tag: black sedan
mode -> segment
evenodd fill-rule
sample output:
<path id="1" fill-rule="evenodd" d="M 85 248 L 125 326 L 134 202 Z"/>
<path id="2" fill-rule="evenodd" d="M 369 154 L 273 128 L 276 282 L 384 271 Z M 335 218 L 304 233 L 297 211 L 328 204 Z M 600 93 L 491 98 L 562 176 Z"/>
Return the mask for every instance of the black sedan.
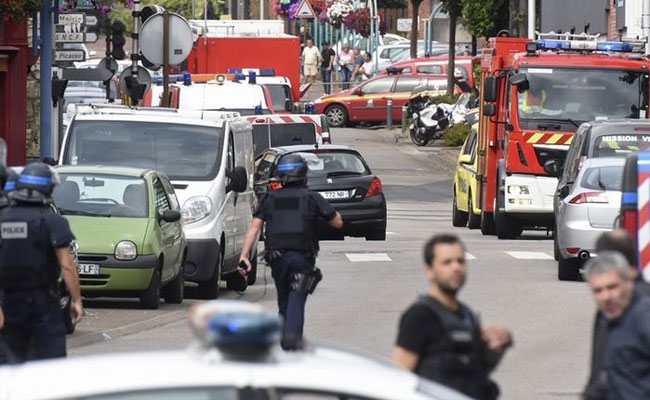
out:
<path id="1" fill-rule="evenodd" d="M 356 151 L 346 146 L 334 145 L 324 145 L 317 147 L 313 145 L 299 145 L 271 148 L 266 150 L 256 159 L 255 188 L 256 193 L 259 197 L 268 190 L 276 190 L 281 187 L 279 183 L 272 180 L 275 173 L 275 168 L 283 156 L 293 153 L 301 153 L 307 160 L 308 167 L 308 189 L 319 192 L 342 216 L 345 225 L 341 231 L 332 230 L 324 221 L 320 227 L 320 239 L 341 239 L 345 236 L 364 237 L 368 240 L 386 240 L 386 200 L 384 196 L 380 179 L 374 175 L 361 155 Z"/>

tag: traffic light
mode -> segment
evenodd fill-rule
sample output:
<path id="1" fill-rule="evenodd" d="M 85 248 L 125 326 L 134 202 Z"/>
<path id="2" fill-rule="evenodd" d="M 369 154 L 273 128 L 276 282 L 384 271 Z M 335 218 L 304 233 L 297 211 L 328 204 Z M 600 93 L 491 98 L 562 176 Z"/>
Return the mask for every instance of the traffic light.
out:
<path id="1" fill-rule="evenodd" d="M 114 21 L 111 25 L 111 36 L 112 48 L 111 55 L 117 60 L 123 60 L 126 58 L 126 54 L 123 48 L 126 42 L 124 35 L 126 27 L 122 22 L 118 21 Z"/>

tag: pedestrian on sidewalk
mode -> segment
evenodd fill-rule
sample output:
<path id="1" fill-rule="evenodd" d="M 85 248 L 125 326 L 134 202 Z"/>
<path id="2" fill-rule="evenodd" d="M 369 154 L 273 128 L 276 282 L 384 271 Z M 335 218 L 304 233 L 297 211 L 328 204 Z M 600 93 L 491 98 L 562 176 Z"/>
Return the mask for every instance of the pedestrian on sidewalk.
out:
<path id="1" fill-rule="evenodd" d="M 331 94 L 331 82 L 332 72 L 336 55 L 335 51 L 330 47 L 328 42 L 323 42 L 323 48 L 322 52 L 321 75 L 325 94 Z"/>
<path id="2" fill-rule="evenodd" d="M 56 183 L 49 166 L 43 163 L 36 162 L 26 166 L 19 176 L 15 191 L 11 193 L 12 204 L 0 211 L 0 236 L 2 243 L 0 250 L 0 290 L 3 300 L 4 325 L 2 336 L 7 349 L 10 362 L 15 362 L 62 357 L 66 356 L 65 326 L 59 300 L 59 277 L 62 276 L 71 295 L 71 311 L 75 324 L 81 320 L 83 313 L 77 269 L 70 251 L 70 244 L 74 237 L 65 218 L 53 212 L 51 206 L 51 195 Z"/>
<path id="3" fill-rule="evenodd" d="M 349 89 L 350 85 L 349 84 L 352 73 L 354 69 L 354 55 L 347 44 L 344 44 L 341 52 L 338 57 L 338 63 L 341 69 L 343 85 L 342 83 L 342 89 L 345 90 Z"/>
<path id="4" fill-rule="evenodd" d="M 481 328 L 478 318 L 469 308 L 457 299 L 457 295 L 465 282 L 467 274 L 467 268 L 464 245 L 456 235 L 440 234 L 431 238 L 424 246 L 424 258 L 426 274 L 430 282 L 429 292 L 422 296 L 403 313 L 399 325 L 399 330 L 392 358 L 394 363 L 425 378 L 438 382 L 476 399 L 487 400 L 497 399 L 499 392 L 498 386 L 488 376 L 501 359 L 506 350 L 512 343 L 511 333 L 502 324 Z"/>
<path id="5" fill-rule="evenodd" d="M 627 400 L 650 399 L 650 297 L 638 295 L 635 291 L 635 277 L 625 257 L 618 252 L 604 251 L 587 263 L 585 275 L 595 301 L 606 322 L 607 336 L 602 357 L 600 378 L 606 383 L 606 400 Z"/>
<path id="6" fill-rule="evenodd" d="M 319 248 L 318 241 L 318 222 L 321 218 L 334 228 L 339 230 L 344 225 L 341 216 L 318 192 L 310 192 L 306 186 L 308 165 L 300 154 L 288 154 L 281 159 L 276 168 L 276 178 L 282 185 L 281 189 L 269 192 L 263 197 L 246 234 L 241 254 L 239 271 L 244 275 L 251 271 L 251 264 L 249 258 L 254 243 L 265 222 L 265 260 L 270 263 L 277 292 L 279 313 L 284 319 L 283 337 L 281 343 L 284 350 L 300 349 L 302 345 L 305 306 L 307 294 L 312 292 L 319 280 L 320 270 L 314 267 Z"/>
<path id="7" fill-rule="evenodd" d="M 595 315 L 592 342 L 592 352 L 590 370 L 590 375 L 582 395 L 584 400 L 603 400 L 607 399 L 607 386 L 606 377 L 601 367 L 607 341 L 608 325 L 607 320 L 601 311 L 597 311 Z M 613 231 L 604 233 L 599 237 L 596 243 L 596 253 L 599 254 L 606 251 L 612 251 L 620 253 L 626 260 L 630 268 L 630 274 L 634 276 L 634 289 L 637 296 L 646 296 L 650 295 L 650 285 L 643 280 L 636 267 L 637 259 L 636 245 L 630 235 L 624 229 L 618 229 Z"/>
<path id="8" fill-rule="evenodd" d="M 362 81 L 363 74 L 362 67 L 365 62 L 365 58 L 361 53 L 360 47 L 355 47 L 353 51 L 354 59 L 354 67 L 351 78 L 351 81 L 358 83 Z"/>
<path id="9" fill-rule="evenodd" d="M 304 69 L 305 83 L 314 83 L 316 79 L 316 75 L 318 74 L 318 64 L 322 61 L 322 57 L 320 52 L 318 48 L 313 45 L 313 39 L 307 39 L 305 48 L 303 50 L 302 54 L 302 58 Z"/>

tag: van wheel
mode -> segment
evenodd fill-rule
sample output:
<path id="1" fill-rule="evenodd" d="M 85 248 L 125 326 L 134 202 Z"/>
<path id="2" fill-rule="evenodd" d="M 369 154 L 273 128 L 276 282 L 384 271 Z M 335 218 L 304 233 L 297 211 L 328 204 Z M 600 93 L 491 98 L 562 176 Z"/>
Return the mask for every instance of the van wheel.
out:
<path id="1" fill-rule="evenodd" d="M 185 279 L 184 274 L 184 266 L 185 262 L 183 261 L 180 267 L 180 270 L 177 276 L 170 282 L 166 286 L 163 291 L 163 297 L 166 303 L 175 304 L 180 304 L 183 302 L 184 296 Z"/>
<path id="2" fill-rule="evenodd" d="M 222 260 L 221 251 L 218 251 L 217 258 L 215 265 L 215 269 L 212 277 L 208 281 L 200 282 L 198 284 L 197 293 L 199 298 L 204 299 L 214 299 L 218 298 L 219 294 L 219 285 L 222 266 Z"/>
<path id="3" fill-rule="evenodd" d="M 457 207 L 457 202 L 456 191 L 454 188 L 454 193 L 452 209 L 452 225 L 455 227 L 462 227 L 466 226 L 468 217 L 467 213 L 459 210 Z"/>
<path id="4" fill-rule="evenodd" d="M 251 286 L 255 284 L 257 278 L 257 274 L 258 260 L 257 254 L 256 254 L 250 259 L 251 265 L 251 271 L 246 277 L 248 286 Z"/>
<path id="5" fill-rule="evenodd" d="M 158 309 L 160 304 L 161 290 L 161 278 L 159 270 L 155 269 L 152 275 L 151 281 L 149 286 L 140 296 L 140 303 L 142 308 L 147 309 Z"/>
<path id="6" fill-rule="evenodd" d="M 480 220 L 480 227 L 482 235 L 495 235 L 494 217 L 492 213 L 481 211 Z"/>
<path id="7" fill-rule="evenodd" d="M 581 277 L 579 269 L 580 269 L 581 262 L 578 258 L 574 258 L 564 259 L 560 258 L 558 262 L 558 279 L 561 281 L 580 281 Z"/>
<path id="8" fill-rule="evenodd" d="M 474 214 L 474 208 L 472 195 L 471 191 L 469 192 L 468 193 L 468 228 L 471 229 L 476 229 L 480 227 L 481 225 L 481 217 L 480 213 L 479 215 Z"/>
<path id="9" fill-rule="evenodd" d="M 333 127 L 343 127 L 347 124 L 348 120 L 348 114 L 346 108 L 340 105 L 336 104 L 327 108 L 325 112 L 329 125 Z"/>

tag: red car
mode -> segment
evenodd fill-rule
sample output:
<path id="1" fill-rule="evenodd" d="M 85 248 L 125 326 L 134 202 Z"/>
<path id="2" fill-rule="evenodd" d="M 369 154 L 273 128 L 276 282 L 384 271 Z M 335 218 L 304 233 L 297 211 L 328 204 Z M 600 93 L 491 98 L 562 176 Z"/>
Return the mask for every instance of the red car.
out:
<path id="1" fill-rule="evenodd" d="M 424 75 L 422 74 L 447 75 L 448 57 L 444 56 L 438 57 L 424 57 L 397 62 L 388 67 L 400 70 L 402 74 L 413 74 Z M 455 75 L 464 77 L 471 86 L 475 86 L 474 75 L 472 71 L 474 66 L 480 64 L 480 58 L 471 56 L 457 56 L 455 59 Z M 387 75 L 387 69 L 383 69 L 378 75 Z"/>
<path id="2" fill-rule="evenodd" d="M 446 93 L 447 83 L 447 77 L 440 75 L 429 75 L 401 74 L 395 75 L 379 76 L 368 80 L 353 88 L 329 95 L 322 96 L 314 101 L 317 113 L 326 115 L 329 125 L 333 127 L 342 127 L 349 123 L 366 122 L 385 122 L 387 118 L 387 108 L 389 99 L 393 100 L 393 110 L 392 115 L 393 121 L 400 121 L 402 116 L 402 106 L 408 102 L 415 87 L 426 85 L 429 91 L 438 91 L 442 94 Z"/>

